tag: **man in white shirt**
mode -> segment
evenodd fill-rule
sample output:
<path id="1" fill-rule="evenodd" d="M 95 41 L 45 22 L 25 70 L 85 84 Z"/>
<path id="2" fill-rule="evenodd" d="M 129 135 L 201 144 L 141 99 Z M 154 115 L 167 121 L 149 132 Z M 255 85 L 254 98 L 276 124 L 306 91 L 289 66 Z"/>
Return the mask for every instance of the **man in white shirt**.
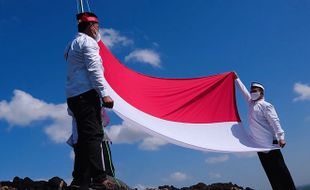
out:
<path id="1" fill-rule="evenodd" d="M 75 159 L 74 163 L 73 180 L 70 187 L 80 188 L 89 187 L 91 183 L 104 186 L 107 189 L 113 189 L 115 184 L 110 180 L 108 178 L 105 171 L 104 171 L 101 145 L 104 135 L 101 118 L 101 108 L 102 106 L 109 108 L 113 108 L 113 101 L 106 91 L 103 75 L 103 68 L 100 55 L 99 54 L 99 47 L 96 40 L 99 36 L 99 25 L 97 16 L 92 13 L 85 12 L 77 15 L 78 25 L 78 34 L 65 51 L 65 58 L 67 62 L 67 76 L 66 87 L 67 103 L 69 108 L 72 112 L 75 119 L 76 119 L 78 138 L 77 143 L 74 145 Z"/>
<path id="2" fill-rule="evenodd" d="M 237 85 L 240 89 L 248 105 L 248 119 L 249 129 L 250 135 L 255 142 L 260 145 L 270 147 L 271 145 L 277 148 L 268 152 L 258 152 L 259 158 L 273 189 L 274 190 L 294 190 L 296 189 L 292 178 L 283 158 L 282 154 L 279 147 L 283 148 L 286 143 L 284 136 L 284 131 L 280 125 L 280 121 L 273 105 L 265 101 L 264 96 L 265 89 L 262 84 L 256 82 L 252 82 L 251 87 L 250 93 L 241 81 L 236 74 L 236 81 Z"/>

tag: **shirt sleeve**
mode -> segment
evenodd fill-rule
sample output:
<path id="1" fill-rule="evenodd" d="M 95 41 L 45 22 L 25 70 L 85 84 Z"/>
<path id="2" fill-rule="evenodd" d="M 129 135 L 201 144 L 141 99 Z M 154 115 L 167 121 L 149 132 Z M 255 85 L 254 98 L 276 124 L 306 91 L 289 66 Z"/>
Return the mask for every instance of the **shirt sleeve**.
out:
<path id="1" fill-rule="evenodd" d="M 64 58 L 67 62 L 69 52 L 71 47 L 72 42 L 70 43 L 68 43 L 65 49 L 64 54 Z"/>
<path id="2" fill-rule="evenodd" d="M 284 140 L 284 131 L 281 126 L 280 123 L 279 117 L 278 116 L 273 105 L 270 104 L 266 106 L 265 111 L 265 117 L 267 118 L 268 122 L 272 127 L 275 133 L 278 140 Z"/>
<path id="3" fill-rule="evenodd" d="M 237 86 L 238 86 L 241 91 L 241 92 L 247 103 L 249 103 L 251 99 L 250 93 L 249 92 L 245 86 L 239 78 L 235 79 L 235 82 Z"/>
<path id="4" fill-rule="evenodd" d="M 100 56 L 99 53 L 99 47 L 97 43 L 93 40 L 93 42 L 90 40 L 86 40 L 84 44 L 83 50 L 84 52 L 84 58 L 87 70 L 88 70 L 90 79 L 93 87 L 97 90 L 101 97 L 107 96 L 106 87 L 104 83 L 104 69 L 102 65 L 102 61 Z"/>

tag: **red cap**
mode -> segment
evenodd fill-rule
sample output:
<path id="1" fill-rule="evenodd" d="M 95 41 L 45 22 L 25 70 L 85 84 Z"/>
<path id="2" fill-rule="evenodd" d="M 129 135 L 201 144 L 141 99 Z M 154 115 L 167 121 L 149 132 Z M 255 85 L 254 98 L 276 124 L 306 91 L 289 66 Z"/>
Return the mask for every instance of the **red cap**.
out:
<path id="1" fill-rule="evenodd" d="M 85 22 L 95 22 L 99 23 L 99 21 L 96 15 L 92 13 L 86 12 L 82 13 L 81 13 L 77 15 L 77 17 L 78 23 Z"/>

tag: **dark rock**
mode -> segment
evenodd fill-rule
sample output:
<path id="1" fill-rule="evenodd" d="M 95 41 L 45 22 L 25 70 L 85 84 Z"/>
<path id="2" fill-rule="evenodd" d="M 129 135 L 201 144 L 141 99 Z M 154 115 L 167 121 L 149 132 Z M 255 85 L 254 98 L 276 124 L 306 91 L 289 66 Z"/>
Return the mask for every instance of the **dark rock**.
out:
<path id="1" fill-rule="evenodd" d="M 23 179 L 19 177 L 14 177 L 13 182 L 7 181 L 0 182 L 0 190 L 65 190 L 67 186 L 67 185 L 64 180 L 58 177 L 54 177 L 47 181 L 34 181 L 28 177 L 27 177 Z"/>
<path id="2" fill-rule="evenodd" d="M 13 186 L 13 182 L 9 181 L 3 181 L 1 182 L 0 183 L 0 187 L 7 186 Z"/>
<path id="3" fill-rule="evenodd" d="M 12 182 L 8 181 L 4 181 L 0 182 L 0 190 L 68 190 L 67 185 L 64 180 L 58 177 L 54 177 L 50 179 L 47 181 L 34 181 L 31 179 L 27 177 L 23 179 L 16 177 L 15 176 Z M 255 190 L 253 189 L 248 187 L 244 188 L 230 182 L 228 183 L 216 183 L 209 185 L 202 183 L 198 183 L 189 187 L 186 187 L 178 188 L 171 185 L 166 185 L 160 186 L 157 188 L 148 188 L 145 190 Z M 127 187 L 122 189 L 130 189 L 130 188 L 126 186 Z M 120 184 L 121 181 L 118 180 Z"/>
<path id="4" fill-rule="evenodd" d="M 217 190 L 215 189 L 222 190 L 243 190 L 243 187 L 241 187 L 235 184 L 233 184 L 230 182 L 228 183 L 217 183 L 210 185 L 210 190 Z"/>
<path id="5" fill-rule="evenodd" d="M 58 190 L 65 189 L 67 186 L 66 182 L 62 179 L 58 177 L 54 177 L 52 178 L 49 180 L 48 181 L 49 188 L 50 187 Z"/>
<path id="6" fill-rule="evenodd" d="M 13 183 L 13 187 L 18 189 L 19 190 L 25 190 L 26 188 L 25 183 L 24 185 L 24 180 L 16 176 L 15 178 L 14 176 Z"/>
<path id="7" fill-rule="evenodd" d="M 26 190 L 34 190 L 33 185 L 34 181 L 28 177 L 24 178 L 22 182 Z"/>
<path id="8" fill-rule="evenodd" d="M 165 186 L 159 186 L 158 189 L 163 190 L 179 190 L 179 189 L 173 186 L 163 185 Z"/>
<path id="9" fill-rule="evenodd" d="M 42 189 L 49 190 L 48 185 L 49 184 L 45 181 L 36 181 L 32 184 L 32 188 L 36 190 L 41 190 Z"/>
<path id="10" fill-rule="evenodd" d="M 0 182 L 0 190 L 17 190 L 17 189 L 13 187 L 13 182 L 7 181 L 4 181 Z"/>
<path id="11" fill-rule="evenodd" d="M 209 188 L 207 185 L 201 182 L 199 183 L 195 184 L 197 185 L 190 186 L 189 190 L 190 189 L 195 190 L 208 190 Z"/>

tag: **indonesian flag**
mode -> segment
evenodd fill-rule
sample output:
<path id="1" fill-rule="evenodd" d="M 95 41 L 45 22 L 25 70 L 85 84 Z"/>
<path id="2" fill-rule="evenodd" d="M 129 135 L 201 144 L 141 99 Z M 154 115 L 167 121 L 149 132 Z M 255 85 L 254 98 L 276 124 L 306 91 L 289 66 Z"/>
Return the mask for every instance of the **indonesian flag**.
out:
<path id="1" fill-rule="evenodd" d="M 114 101 L 114 110 L 122 119 L 152 135 L 160 137 L 171 143 L 190 148 L 206 151 L 231 152 L 239 152 L 262 151 L 269 150 L 270 147 L 262 147 L 254 143 L 242 126 L 236 105 L 234 80 L 236 75 L 232 72 L 206 77 L 182 79 L 158 78 L 144 75 L 131 70 L 126 67 L 117 60 L 109 51 L 102 41 L 99 41 L 100 53 L 104 68 L 104 76 L 109 94 Z"/>

